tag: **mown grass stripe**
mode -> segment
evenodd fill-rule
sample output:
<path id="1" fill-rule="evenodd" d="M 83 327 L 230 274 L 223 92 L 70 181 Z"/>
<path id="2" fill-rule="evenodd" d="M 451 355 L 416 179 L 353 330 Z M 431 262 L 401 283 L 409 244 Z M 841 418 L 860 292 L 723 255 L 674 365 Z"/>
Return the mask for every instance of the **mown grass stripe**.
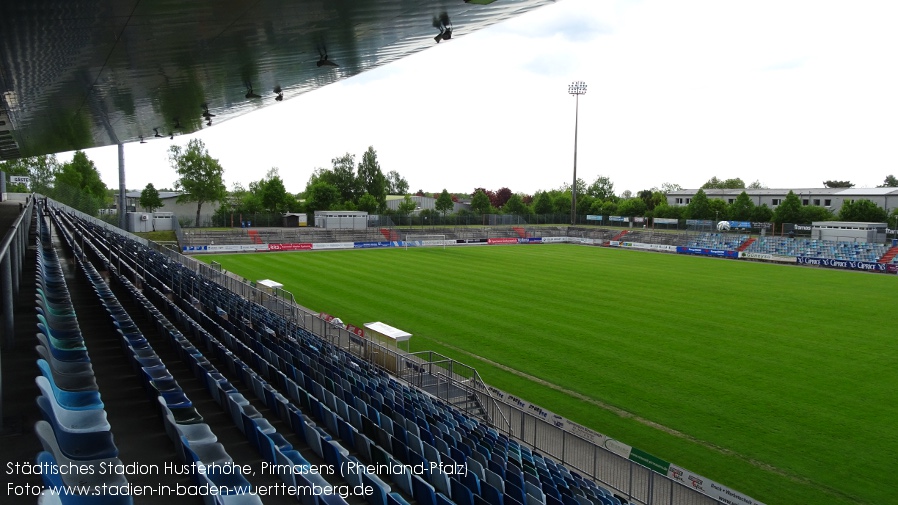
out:
<path id="1" fill-rule="evenodd" d="M 203 257 L 251 279 L 272 278 L 284 283 L 302 305 L 334 314 L 355 325 L 378 319 L 412 332 L 412 350 L 432 349 L 470 363 L 455 347 L 528 374 L 740 455 L 730 459 L 674 437 L 660 435 L 577 400 L 481 362 L 473 362 L 487 382 L 520 395 L 569 418 L 771 503 L 849 503 L 886 503 L 895 498 L 875 482 L 890 482 L 890 467 L 898 450 L 898 405 L 893 389 L 898 382 L 898 348 L 891 323 L 896 279 L 890 276 L 563 245 L 288 253 Z M 790 480 L 744 462 L 748 460 L 785 471 Z"/>

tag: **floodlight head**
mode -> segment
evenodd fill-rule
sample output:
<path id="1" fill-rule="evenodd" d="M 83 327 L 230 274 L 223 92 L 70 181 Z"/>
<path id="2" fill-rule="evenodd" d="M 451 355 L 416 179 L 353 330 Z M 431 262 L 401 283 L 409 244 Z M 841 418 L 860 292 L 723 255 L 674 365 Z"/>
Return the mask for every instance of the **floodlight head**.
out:
<path id="1" fill-rule="evenodd" d="M 320 67 L 325 66 L 338 67 L 340 66 L 336 63 L 328 59 L 328 55 L 326 53 L 322 55 L 321 54 L 320 58 L 317 63 L 317 66 Z"/>
<path id="2" fill-rule="evenodd" d="M 569 86 L 568 93 L 574 95 L 582 95 L 586 93 L 587 89 L 587 84 L 583 81 L 574 81 Z"/>

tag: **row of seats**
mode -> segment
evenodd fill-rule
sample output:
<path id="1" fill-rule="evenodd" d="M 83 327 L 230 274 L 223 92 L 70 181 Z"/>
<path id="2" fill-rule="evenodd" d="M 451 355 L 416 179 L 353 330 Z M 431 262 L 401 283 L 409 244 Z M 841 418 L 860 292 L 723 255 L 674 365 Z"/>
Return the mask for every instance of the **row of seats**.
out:
<path id="1" fill-rule="evenodd" d="M 402 503 L 403 494 L 425 504 L 454 502 L 469 505 L 477 503 L 569 505 L 614 505 L 622 502 L 613 493 L 542 456 L 426 394 L 401 383 L 312 334 L 296 328 L 268 310 L 233 295 L 160 254 L 114 236 L 107 245 L 143 269 L 144 293 L 162 308 L 162 303 L 184 327 L 193 327 L 191 335 L 196 346 L 212 352 L 234 374 L 253 388 L 259 398 L 304 438 L 320 457 L 333 464 L 355 460 L 383 464 L 398 463 L 446 469 L 462 463 L 470 470 L 463 476 L 440 471 L 400 472 L 389 477 L 401 494 L 374 474 L 361 473 L 345 476 L 351 481 L 370 483 L 378 490 L 370 499 L 373 504 Z M 212 393 L 217 373 L 197 364 L 191 367 L 202 374 Z M 174 287 L 193 295 L 186 299 L 175 296 Z M 306 411 L 318 424 L 302 414 Z M 217 397 L 226 400 L 220 390 Z"/>
<path id="2" fill-rule="evenodd" d="M 773 236 L 771 237 L 760 237 L 747 248 L 745 252 L 752 252 L 793 256 L 812 257 L 856 261 L 877 262 L 889 249 L 886 245 L 861 242 L 853 242 L 780 237 Z"/>
<path id="3" fill-rule="evenodd" d="M 34 430 L 43 448 L 36 461 L 50 470 L 40 473 L 45 487 L 37 503 L 48 504 L 90 504 L 115 505 L 132 503 L 130 496 L 105 493 L 105 488 L 127 489 L 128 483 L 124 474 L 105 474 L 101 469 L 121 464 L 94 373 L 58 257 L 51 241 L 50 229 L 39 208 L 37 214 L 36 310 L 38 322 L 37 346 L 39 374 L 35 380 L 41 393 L 36 400 L 43 419 L 36 422 Z M 70 468 L 77 464 L 78 472 L 60 472 L 59 467 Z"/>
<path id="4" fill-rule="evenodd" d="M 749 235 L 739 235 L 716 233 L 703 233 L 687 243 L 687 247 L 697 247 L 711 249 L 737 250 L 745 241 L 749 239 Z"/>
<path id="5" fill-rule="evenodd" d="M 507 502 L 533 503 L 578 502 L 572 495 L 565 498 L 556 481 L 563 482 L 561 489 L 567 489 L 568 484 L 562 475 L 566 470 L 518 445 L 499 434 L 460 414 L 426 394 L 400 385 L 383 374 L 368 369 L 350 355 L 301 330 L 295 332 L 299 339 L 278 337 L 279 332 L 271 330 L 272 314 L 263 308 L 250 309 L 252 322 L 236 315 L 246 311 L 237 310 L 226 318 L 220 304 L 210 317 L 191 303 L 187 310 L 195 310 L 210 330 L 232 345 L 252 348 L 238 356 L 264 373 L 279 377 L 278 371 L 285 371 L 286 378 L 305 385 L 314 398 L 308 398 L 314 417 L 331 426 L 331 433 L 340 433 L 344 421 L 370 439 L 379 442 L 386 455 L 407 464 L 420 453 L 429 467 L 431 463 L 447 465 L 460 461 L 476 469 L 464 479 L 477 478 L 452 486 L 454 478 L 439 474 L 431 475 L 429 484 L 439 493 L 454 499 L 466 488 L 484 492 L 490 496 L 503 496 Z M 611 504 L 619 500 L 610 492 L 596 486 L 590 495 L 599 503 L 604 498 Z M 221 291 L 211 287 L 207 290 L 210 297 L 222 296 Z M 374 449 L 363 442 L 361 451 L 363 455 Z M 488 477 L 499 486 L 480 484 Z M 376 462 L 381 454 L 375 449 L 371 456 Z M 462 424 L 467 427 L 464 436 L 457 428 Z M 439 433 L 435 433 L 428 424 L 428 418 Z M 577 478 L 572 475 L 568 478 L 578 486 Z M 343 436 L 347 443 L 357 437 Z M 401 400 L 397 401 L 397 387 L 401 392 Z M 396 442 L 394 430 L 401 434 Z M 206 294 L 201 287 L 200 300 Z M 407 434 L 413 424 L 414 434 Z M 497 450 L 498 440 L 504 441 Z M 472 491 L 471 500 L 478 495 Z M 496 495 L 489 486 L 499 491 Z M 550 467 L 556 470 L 553 476 Z"/>
<path id="6" fill-rule="evenodd" d="M 176 327 L 146 296 L 111 265 L 107 265 L 116 280 L 123 284 L 137 304 L 143 307 L 149 319 L 156 322 L 157 328 L 207 388 L 212 397 L 231 417 L 237 427 L 266 461 L 293 470 L 280 475 L 283 481 L 294 488 L 329 487 L 329 483 L 321 476 L 309 473 L 311 465 L 249 402 Z M 172 438 L 180 443 L 185 461 L 220 465 L 233 461 L 208 428 L 198 423 L 196 409 L 189 409 L 189 402 L 164 369 L 162 364 L 142 356 L 138 361 L 140 368 L 149 378 L 148 383 L 159 393 L 158 400 L 167 421 L 166 428 Z M 199 326 L 157 289 L 147 286 L 144 290 L 172 313 L 181 325 L 194 331 L 200 331 Z M 234 368 L 243 383 L 253 385 L 260 399 L 273 402 L 276 397 L 284 412 L 286 399 L 279 395 L 268 398 L 261 391 L 262 386 L 256 375 L 248 370 Z M 292 409 L 290 419 L 299 429 L 298 433 L 303 439 L 313 440 L 314 423 L 296 409 Z M 222 490 L 248 489 L 249 483 L 239 475 L 230 479 L 212 473 L 210 482 Z M 340 495 L 326 494 L 319 497 L 311 494 L 297 495 L 297 499 L 308 505 L 347 505 Z M 207 503 L 220 503 L 229 505 L 249 503 L 261 503 L 259 497 L 240 494 L 226 494 L 218 497 L 207 497 Z M 125 334 L 126 338 L 143 338 L 129 329 Z M 215 348 L 213 341 L 207 341 L 211 349 Z M 173 404 L 171 394 L 175 394 Z"/>
<path id="7" fill-rule="evenodd" d="M 260 497 L 250 493 L 252 486 L 242 474 L 239 466 L 233 465 L 233 459 L 216 437 L 156 352 L 93 265 L 83 260 L 84 255 L 78 244 L 70 239 L 71 235 L 61 228 L 76 257 L 82 258 L 81 264 L 85 274 L 96 292 L 100 303 L 106 310 L 120 338 L 123 349 L 153 403 L 158 406 L 166 432 L 174 444 L 182 462 L 195 465 L 202 465 L 207 471 L 193 473 L 193 483 L 199 486 L 209 485 L 215 488 L 217 493 L 204 496 L 203 500 L 208 505 L 257 505 L 262 503 Z M 135 300 L 171 339 L 172 345 L 178 346 L 182 355 L 202 355 L 140 292 L 136 287 L 125 279 L 120 278 L 114 266 L 106 264 L 110 274 L 125 287 Z M 94 253 L 100 253 L 88 242 Z"/>

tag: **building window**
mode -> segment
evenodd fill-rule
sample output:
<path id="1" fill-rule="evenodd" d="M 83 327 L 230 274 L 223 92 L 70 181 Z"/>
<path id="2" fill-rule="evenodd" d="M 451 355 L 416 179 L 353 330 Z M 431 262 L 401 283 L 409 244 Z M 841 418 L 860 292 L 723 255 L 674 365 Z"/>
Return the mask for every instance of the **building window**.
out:
<path id="1" fill-rule="evenodd" d="M 828 207 L 831 206 L 831 200 L 829 199 L 825 199 L 824 202 L 824 206 Z"/>
<path id="2" fill-rule="evenodd" d="M 814 199 L 813 201 L 815 206 L 820 206 L 820 199 Z"/>
<path id="3" fill-rule="evenodd" d="M 691 198 L 687 198 L 686 197 L 685 202 L 687 205 L 691 202 Z"/>
<path id="4" fill-rule="evenodd" d="M 802 205 L 806 206 L 809 205 L 809 200 L 807 199 L 802 199 Z"/>
<path id="5" fill-rule="evenodd" d="M 729 199 L 728 200 L 728 204 L 733 204 L 735 200 L 736 199 L 731 198 Z"/>
<path id="6" fill-rule="evenodd" d="M 775 199 L 777 198 L 773 199 L 772 200 L 772 205 L 775 206 L 779 205 L 781 203 L 781 199 Z"/>
<path id="7" fill-rule="evenodd" d="M 679 205 L 683 204 L 683 198 L 676 198 L 675 201 L 675 203 Z"/>

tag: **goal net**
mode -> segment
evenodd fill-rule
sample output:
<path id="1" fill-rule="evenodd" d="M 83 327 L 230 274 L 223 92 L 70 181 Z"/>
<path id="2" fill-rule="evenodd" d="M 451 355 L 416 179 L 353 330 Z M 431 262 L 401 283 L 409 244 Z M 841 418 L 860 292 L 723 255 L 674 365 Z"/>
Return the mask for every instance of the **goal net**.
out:
<path id="1" fill-rule="evenodd" d="M 407 234 L 403 243 L 406 249 L 410 247 L 441 247 L 445 249 L 447 240 L 445 234 Z"/>

